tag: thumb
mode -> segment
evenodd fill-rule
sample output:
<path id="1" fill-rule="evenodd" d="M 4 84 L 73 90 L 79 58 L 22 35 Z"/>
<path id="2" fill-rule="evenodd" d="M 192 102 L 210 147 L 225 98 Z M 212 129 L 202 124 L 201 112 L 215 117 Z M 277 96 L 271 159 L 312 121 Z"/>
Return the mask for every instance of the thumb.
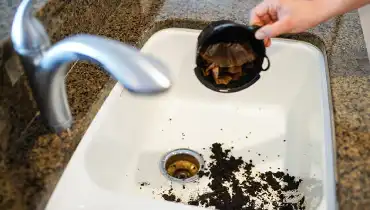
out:
<path id="1" fill-rule="evenodd" d="M 289 20 L 287 19 L 283 19 L 277 21 L 272 24 L 269 24 L 262 27 L 256 32 L 255 37 L 260 40 L 270 38 L 275 37 L 284 33 L 286 33 L 290 31 L 291 29 L 291 24 Z"/>

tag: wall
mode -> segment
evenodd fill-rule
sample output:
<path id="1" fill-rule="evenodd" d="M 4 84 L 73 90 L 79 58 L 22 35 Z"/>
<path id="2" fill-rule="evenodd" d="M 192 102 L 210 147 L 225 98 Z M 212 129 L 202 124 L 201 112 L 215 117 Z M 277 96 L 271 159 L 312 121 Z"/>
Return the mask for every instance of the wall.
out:
<path id="1" fill-rule="evenodd" d="M 363 7 L 358 10 L 360 18 L 362 28 L 366 45 L 367 49 L 368 55 L 370 55 L 370 5 L 368 5 Z"/>
<path id="2" fill-rule="evenodd" d="M 22 0 L 0 0 L 0 40 L 6 38 L 9 34 L 11 23 L 16 10 L 21 1 Z M 33 4 L 35 9 L 41 8 L 44 5 L 47 0 L 33 0 Z"/>

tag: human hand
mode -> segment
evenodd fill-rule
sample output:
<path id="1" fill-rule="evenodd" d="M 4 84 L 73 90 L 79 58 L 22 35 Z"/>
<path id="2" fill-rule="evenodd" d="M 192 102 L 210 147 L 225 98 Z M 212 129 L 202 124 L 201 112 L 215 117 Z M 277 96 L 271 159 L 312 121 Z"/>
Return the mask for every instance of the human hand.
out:
<path id="1" fill-rule="evenodd" d="M 255 37 L 260 40 L 264 39 L 265 45 L 267 47 L 271 45 L 271 38 L 286 33 L 297 33 L 302 32 L 312 27 L 313 27 L 326 20 L 330 17 L 330 5 L 328 8 L 328 0 L 265 0 L 252 10 L 250 18 L 250 24 L 253 25 L 263 26 L 258 30 L 256 32 Z"/>

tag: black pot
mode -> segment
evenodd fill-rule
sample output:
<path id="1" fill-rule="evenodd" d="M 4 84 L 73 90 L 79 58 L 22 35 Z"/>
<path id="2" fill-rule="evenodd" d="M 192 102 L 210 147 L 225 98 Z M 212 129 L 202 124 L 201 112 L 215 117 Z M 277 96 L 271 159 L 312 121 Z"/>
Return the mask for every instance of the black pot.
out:
<path id="1" fill-rule="evenodd" d="M 263 40 L 257 40 L 255 37 L 255 33 L 259 27 L 257 26 L 248 26 L 225 20 L 213 22 L 203 29 L 199 36 L 197 41 L 196 62 L 197 66 L 195 69 L 195 73 L 202 84 L 211 89 L 220 92 L 234 92 L 239 91 L 248 87 L 255 83 L 260 77 L 260 72 L 268 70 L 270 66 L 270 62 L 266 54 L 266 49 Z M 256 59 L 252 63 L 247 66 L 243 66 L 243 71 L 248 73 L 236 81 L 232 81 L 226 85 L 220 85 L 216 84 L 212 76 L 213 75 L 203 76 L 202 69 L 206 68 L 208 64 L 203 59 L 200 55 L 200 52 L 204 52 L 208 46 L 221 42 L 228 43 L 248 43 L 256 55 Z M 265 57 L 267 61 L 267 66 L 264 68 L 262 67 Z"/>

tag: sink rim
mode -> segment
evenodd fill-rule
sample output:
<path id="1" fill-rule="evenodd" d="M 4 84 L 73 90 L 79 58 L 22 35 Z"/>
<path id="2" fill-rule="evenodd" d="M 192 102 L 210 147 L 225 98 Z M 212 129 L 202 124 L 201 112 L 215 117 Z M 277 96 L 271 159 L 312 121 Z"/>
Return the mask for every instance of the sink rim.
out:
<path id="1" fill-rule="evenodd" d="M 312 46 L 324 54 L 325 63 L 326 69 L 326 75 L 324 78 L 328 87 L 327 91 L 328 95 L 327 97 L 328 97 L 330 116 L 331 121 L 330 124 L 332 135 L 332 144 L 336 143 L 335 142 L 334 128 L 332 106 L 331 94 L 330 90 L 330 82 L 328 82 L 328 67 L 326 53 L 325 53 L 320 49 L 314 45 L 304 42 L 302 43 L 308 44 Z M 70 163 L 67 164 L 66 171 L 69 166 L 71 162 L 72 162 L 75 155 L 81 149 L 80 145 L 79 145 L 72 157 Z M 279 38 L 275 38 L 272 40 L 282 40 L 292 42 L 301 42 L 303 41 L 292 40 Z M 331 153 L 333 153 L 334 159 L 335 157 L 336 150 L 332 150 Z M 86 132 L 87 133 L 88 133 L 91 126 L 91 124 Z M 83 137 L 80 144 L 84 142 L 85 142 Z M 172 28 L 170 29 L 174 29 L 178 30 L 178 28 Z M 118 87 L 116 91 L 120 91 Z M 113 91 L 109 94 L 112 94 L 114 90 L 111 90 Z M 337 176 L 335 176 L 335 178 L 336 180 Z M 165 29 L 163 30 L 167 30 L 169 29 Z M 200 30 L 196 30 L 194 31 L 198 31 Z M 334 167 L 336 166 L 334 163 Z M 191 29 L 189 30 L 194 30 L 192 29 Z M 337 171 L 335 170 L 334 170 L 335 172 Z"/>

